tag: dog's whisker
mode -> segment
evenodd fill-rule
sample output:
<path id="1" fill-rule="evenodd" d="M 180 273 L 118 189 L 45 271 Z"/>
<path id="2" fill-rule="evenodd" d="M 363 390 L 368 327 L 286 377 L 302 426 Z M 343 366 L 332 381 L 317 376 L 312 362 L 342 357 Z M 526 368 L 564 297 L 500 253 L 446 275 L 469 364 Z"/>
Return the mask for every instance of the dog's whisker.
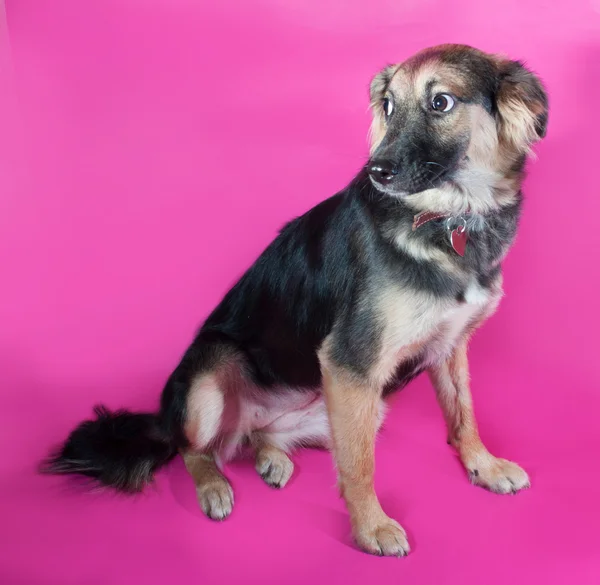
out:
<path id="1" fill-rule="evenodd" d="M 440 167 L 444 169 L 445 170 L 447 170 L 447 167 L 444 166 L 439 163 L 432 161 L 428 161 L 423 164 L 430 165 L 435 165 Z"/>

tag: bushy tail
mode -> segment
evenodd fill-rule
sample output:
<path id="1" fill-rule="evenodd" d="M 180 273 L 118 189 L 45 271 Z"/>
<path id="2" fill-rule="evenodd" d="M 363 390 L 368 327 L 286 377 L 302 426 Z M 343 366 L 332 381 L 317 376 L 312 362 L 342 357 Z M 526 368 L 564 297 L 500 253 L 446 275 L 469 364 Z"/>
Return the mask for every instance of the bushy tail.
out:
<path id="1" fill-rule="evenodd" d="M 97 418 L 83 422 L 73 430 L 63 445 L 42 464 L 42 472 L 52 474 L 78 474 L 93 478 L 102 484 L 124 492 L 139 492 L 150 482 L 155 471 L 173 458 L 177 452 L 174 440 L 161 431 L 158 415 L 152 414 L 138 414 L 123 410 L 112 412 L 102 406 L 97 406 L 94 411 Z"/>

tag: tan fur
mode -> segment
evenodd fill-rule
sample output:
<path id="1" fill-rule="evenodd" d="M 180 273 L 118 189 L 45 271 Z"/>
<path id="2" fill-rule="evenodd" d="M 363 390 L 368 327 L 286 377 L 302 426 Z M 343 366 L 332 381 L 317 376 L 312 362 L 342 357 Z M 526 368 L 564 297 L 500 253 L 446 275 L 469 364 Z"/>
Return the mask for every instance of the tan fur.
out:
<path id="1" fill-rule="evenodd" d="M 400 249 L 416 259 L 422 261 L 434 262 L 439 266 L 448 272 L 452 272 L 456 270 L 456 264 L 452 262 L 444 251 L 434 247 L 426 245 L 418 238 L 413 237 L 412 227 L 403 225 L 400 227 L 395 227 L 393 231 L 385 235 Z"/>
<path id="2" fill-rule="evenodd" d="M 501 116 L 502 134 L 505 140 L 509 142 L 513 148 L 517 148 L 523 151 L 528 151 L 530 146 L 536 141 L 537 137 L 535 129 L 535 118 L 532 114 L 531 110 L 517 96 L 508 94 L 505 98 L 499 100 L 498 107 Z"/>
<path id="3" fill-rule="evenodd" d="M 200 507 L 209 518 L 216 520 L 223 520 L 231 513 L 234 501 L 233 492 L 229 483 L 219 470 L 212 455 L 199 453 L 187 450 L 183 455 L 185 465 L 194 482 Z"/>
<path id="4" fill-rule="evenodd" d="M 205 448 L 218 436 L 225 407 L 225 392 L 222 382 L 216 374 L 203 374 L 192 383 L 189 394 L 187 408 L 187 417 L 188 423 L 186 431 L 188 436 L 197 449 Z"/>
<path id="5" fill-rule="evenodd" d="M 497 304 L 501 295 L 501 289 L 493 291 L 489 294 L 482 294 L 477 282 L 472 282 L 465 288 L 466 302 L 458 305 L 454 300 L 437 299 L 428 293 L 409 289 L 400 289 L 394 285 L 383 286 L 375 296 L 377 310 L 384 328 L 379 358 L 373 366 L 370 377 L 374 384 L 382 386 L 389 381 L 399 364 L 424 352 L 428 363 L 433 363 L 445 358 L 454 346 L 461 335 L 467 329 L 484 314 L 488 314 Z"/>
<path id="6" fill-rule="evenodd" d="M 210 446 L 214 446 L 215 441 L 222 441 L 224 435 L 236 427 L 236 422 L 240 417 L 240 399 L 244 394 L 246 384 L 244 380 L 243 372 L 238 355 L 230 349 L 217 348 L 213 357 L 215 367 L 202 372 L 191 384 L 187 399 L 185 431 L 187 439 L 195 450 L 204 451 Z"/>
<path id="7" fill-rule="evenodd" d="M 498 493 L 512 493 L 529 486 L 529 479 L 525 471 L 515 464 L 506 460 L 497 458 L 491 455 L 480 439 L 473 408 L 472 399 L 469 387 L 469 375 L 467 353 L 468 338 L 466 335 L 445 362 L 437 364 L 430 369 L 430 376 L 446 421 L 448 432 L 448 441 L 456 448 L 472 482 Z"/>
<path id="8" fill-rule="evenodd" d="M 253 437 L 253 442 L 256 449 L 256 462 L 255 467 L 257 471 L 267 484 L 276 488 L 283 488 L 287 483 L 293 474 L 294 466 L 292 461 L 283 450 L 271 445 L 267 442 L 268 438 L 259 433 L 255 433 Z"/>
<path id="9" fill-rule="evenodd" d="M 371 95 L 370 107 L 372 115 L 372 122 L 368 134 L 368 140 L 370 148 L 371 155 L 380 143 L 384 136 L 386 131 L 386 127 L 382 105 L 381 97 L 385 88 L 385 83 L 384 78 L 388 75 L 393 75 L 397 67 L 391 66 L 382 71 L 373 78 L 370 87 L 370 97 Z"/>
<path id="10" fill-rule="evenodd" d="M 499 116 L 499 134 L 504 146 L 505 156 L 510 157 L 513 152 L 517 152 L 531 155 L 531 146 L 540 139 L 536 129 L 536 118 L 544 112 L 545 105 L 528 96 L 522 83 L 515 83 L 510 81 L 501 85 L 497 97 L 497 104 Z M 505 70 L 510 64 L 510 60 L 500 55 L 492 57 L 499 71 Z"/>
<path id="11" fill-rule="evenodd" d="M 325 360 L 323 364 L 323 389 L 328 409 L 332 431 L 334 456 L 338 472 L 339 486 L 349 511 L 354 535 L 357 542 L 363 549 L 375 554 L 403 556 L 410 551 L 405 532 L 400 525 L 385 514 L 380 505 L 374 489 L 374 449 L 381 390 L 376 388 L 337 368 Z"/>
<path id="12" fill-rule="evenodd" d="M 382 388 L 390 380 L 399 364 L 419 354 L 435 331 L 437 318 L 435 311 L 429 310 L 432 301 L 429 295 L 412 291 L 400 291 L 395 287 L 389 286 L 380 291 L 377 301 L 377 307 L 384 329 L 379 356 L 372 368 L 369 377 L 376 388 Z M 422 319 L 414 320 L 414 315 L 422 313 Z"/>

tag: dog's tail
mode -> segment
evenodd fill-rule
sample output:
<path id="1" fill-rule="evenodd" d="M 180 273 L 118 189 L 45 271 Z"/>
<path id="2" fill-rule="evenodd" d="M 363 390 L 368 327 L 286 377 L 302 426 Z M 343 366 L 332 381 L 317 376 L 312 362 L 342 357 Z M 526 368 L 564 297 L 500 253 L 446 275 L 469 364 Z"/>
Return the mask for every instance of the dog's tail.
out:
<path id="1" fill-rule="evenodd" d="M 111 412 L 103 406 L 97 406 L 94 411 L 97 418 L 83 422 L 73 430 L 63 445 L 42 464 L 41 472 L 52 474 L 78 474 L 92 478 L 101 484 L 125 492 L 139 492 L 151 481 L 155 471 L 173 459 L 177 452 L 176 442 L 161 429 L 159 416 L 155 414 L 133 413 L 123 410 Z"/>

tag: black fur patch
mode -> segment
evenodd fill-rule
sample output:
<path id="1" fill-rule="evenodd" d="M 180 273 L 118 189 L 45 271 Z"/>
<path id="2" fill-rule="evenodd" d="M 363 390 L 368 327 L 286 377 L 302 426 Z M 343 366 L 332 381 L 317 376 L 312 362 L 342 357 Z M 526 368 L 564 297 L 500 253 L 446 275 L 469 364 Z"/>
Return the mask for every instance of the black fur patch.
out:
<path id="1" fill-rule="evenodd" d="M 125 492 L 138 492 L 151 481 L 154 472 L 173 458 L 176 453 L 174 442 L 160 431 L 157 414 L 135 414 L 122 410 L 112 413 L 104 407 L 100 406 L 95 408 L 96 419 L 82 422 L 70 435 L 64 445 L 41 465 L 41 472 L 53 474 L 80 474 L 94 479 L 103 484 Z"/>

